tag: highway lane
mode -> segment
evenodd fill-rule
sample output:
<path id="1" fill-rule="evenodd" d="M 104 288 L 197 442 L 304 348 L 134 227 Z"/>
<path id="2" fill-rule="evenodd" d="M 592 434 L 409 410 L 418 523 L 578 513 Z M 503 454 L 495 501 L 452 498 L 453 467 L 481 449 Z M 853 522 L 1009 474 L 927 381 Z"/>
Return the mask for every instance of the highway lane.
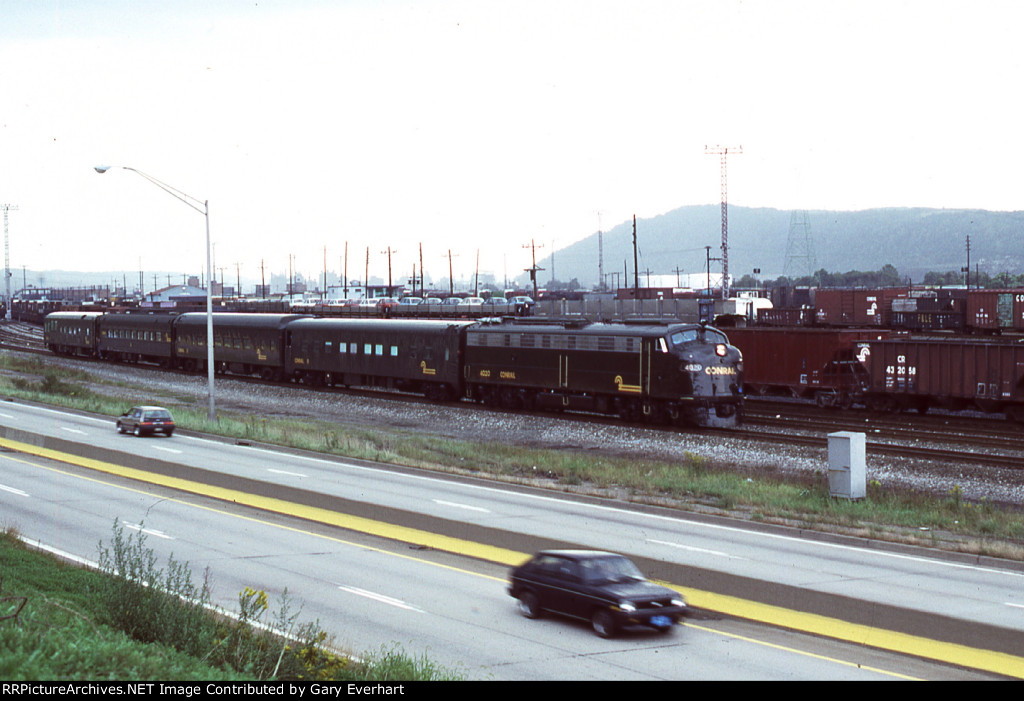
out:
<path id="1" fill-rule="evenodd" d="M 49 409 L 8 403 L 0 406 L 0 422 L 53 436 L 188 464 L 198 468 L 331 494 L 375 513 L 404 514 L 436 529 L 469 523 L 509 546 L 522 541 L 522 535 L 620 551 L 659 562 L 673 563 L 699 573 L 724 573 L 756 588 L 761 581 L 785 586 L 775 603 L 796 605 L 803 592 L 876 602 L 889 608 L 868 611 L 865 624 L 891 623 L 888 614 L 894 608 L 906 608 L 1018 630 L 1024 628 L 1021 571 L 935 558 L 925 552 L 898 552 L 862 547 L 855 543 L 800 538 L 780 531 L 752 530 L 721 522 L 713 523 L 674 513 L 626 509 L 613 504 L 566 499 L 554 494 L 508 489 L 465 479 L 454 480 L 361 464 L 232 445 L 187 437 L 140 439 L 116 434 L 109 419 L 71 415 Z M 833 605 L 826 597 L 821 606 Z"/>
<path id="2" fill-rule="evenodd" d="M 610 641 L 598 638 L 584 625 L 553 618 L 531 621 L 520 616 L 505 591 L 506 568 L 441 552 L 410 549 L 405 545 L 228 504 L 151 485 L 144 485 L 30 456 L 0 453 L 0 507 L 5 525 L 15 525 L 25 537 L 85 560 L 95 559 L 100 540 L 109 545 L 115 520 L 129 532 L 145 530 L 148 545 L 164 560 L 169 555 L 189 562 L 195 575 L 210 569 L 216 602 L 231 610 L 245 586 L 268 590 L 274 611 L 284 589 L 301 608 L 301 621 L 316 620 L 337 636 L 337 642 L 356 653 L 398 643 L 410 652 L 462 670 L 473 679 L 669 680 L 688 679 L 966 679 L 986 677 L 941 665 L 729 619 L 694 620 L 667 636 L 643 631 Z"/>

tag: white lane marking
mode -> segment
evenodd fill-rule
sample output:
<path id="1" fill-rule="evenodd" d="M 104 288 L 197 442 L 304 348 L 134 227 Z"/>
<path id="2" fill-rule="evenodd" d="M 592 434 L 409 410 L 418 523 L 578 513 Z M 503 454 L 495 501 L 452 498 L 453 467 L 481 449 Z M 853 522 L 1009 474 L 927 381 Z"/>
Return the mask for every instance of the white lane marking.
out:
<path id="1" fill-rule="evenodd" d="M 485 513 L 492 513 L 489 509 L 453 502 L 436 499 L 433 499 L 434 503 L 444 506 Z"/>
<path id="2" fill-rule="evenodd" d="M 307 477 L 307 475 L 300 473 L 282 470 L 268 468 L 268 471 L 272 473 L 289 476 L 303 477 Z"/>
<path id="3" fill-rule="evenodd" d="M 134 524 L 123 521 L 121 522 L 127 528 L 145 533 L 145 534 L 164 539 L 173 539 L 173 537 L 166 534 L 161 531 L 142 527 L 140 524 Z"/>
<path id="4" fill-rule="evenodd" d="M 1006 602 L 1005 605 L 1011 607 L 1024 609 L 1024 604 L 1020 604 L 1008 602 Z"/>
<path id="5" fill-rule="evenodd" d="M 12 415 L 7 414 L 3 413 L 0 413 L 0 418 L 14 419 L 15 417 Z"/>
<path id="6" fill-rule="evenodd" d="M 424 611 L 402 601 L 391 597 L 358 588 L 339 585 L 339 589 L 360 596 L 406 610 L 422 613 Z"/>
<path id="7" fill-rule="evenodd" d="M 748 537 L 796 543 L 805 545 L 809 542 L 803 537 L 755 531 L 744 528 L 719 524 L 706 523 L 679 517 L 634 511 L 625 508 L 571 501 L 549 496 L 515 492 L 515 497 L 530 501 L 569 505 L 578 509 L 621 514 L 638 519 L 665 522 L 685 527 L 743 534 Z M 996 574 L 1018 578 L 1024 577 L 1024 573 L 1015 571 L 949 561 L 836 543 L 814 541 L 814 545 L 821 548 L 852 552 L 863 555 L 922 563 L 937 567 L 943 567 Z M 370 466 L 358 465 L 340 460 L 331 460 L 314 456 L 290 455 L 290 459 L 315 463 L 326 467 L 341 468 L 371 473 L 385 473 L 396 478 L 397 473 Z M 497 494 L 508 498 L 508 490 L 484 485 L 461 484 L 459 489 Z M 407 474 L 401 474 L 402 479 L 437 483 L 437 477 Z M 275 453 L 269 450 L 252 446 L 246 446 L 247 450 Z M 205 440 L 197 437 L 193 440 Z"/>
<path id="8" fill-rule="evenodd" d="M 177 449 L 169 448 L 161 446 L 153 446 L 154 449 L 174 454 L 182 454 L 183 451 Z"/>
<path id="9" fill-rule="evenodd" d="M 78 429 L 67 427 L 59 427 L 64 431 L 75 434 L 82 435 L 89 435 L 84 431 Z"/>
<path id="10" fill-rule="evenodd" d="M 0 484 L 0 490 L 4 491 L 21 496 L 26 497 L 30 494 L 19 489 Z"/>
<path id="11" fill-rule="evenodd" d="M 743 560 L 747 559 L 724 552 L 689 546 L 674 542 L 648 539 L 647 543 L 662 545 L 690 552 L 694 552 L 725 557 L 732 559 Z"/>
<path id="12" fill-rule="evenodd" d="M 623 508 L 577 502 L 571 502 L 553 497 L 521 493 L 517 497 L 533 501 L 570 504 L 576 508 L 624 514 L 633 517 L 673 523 L 695 528 L 739 533 L 754 537 L 805 544 L 805 538 L 753 531 L 744 528 L 699 522 L 683 518 L 638 512 Z M 835 543 L 817 541 L 815 546 L 893 559 L 923 563 L 928 565 L 996 574 L 1018 578 L 1024 577 L 1024 572 L 1019 572 L 925 557 L 909 555 Z M 343 461 L 306 456 L 292 455 L 291 459 L 302 460 L 336 468 L 341 467 L 357 471 L 394 473 L 374 467 L 357 465 Z M 488 492 L 507 495 L 507 490 L 480 485 L 460 485 L 462 489 Z M 23 407 L 27 409 L 67 416 L 67 412 L 39 407 Z M 403 475 L 404 479 L 436 482 L 436 478 L 429 476 Z M 239 446 L 255 452 L 260 451 L 276 454 L 272 451 L 252 446 Z M 76 418 L 107 423 L 111 419 L 99 419 L 84 416 Z M 202 437 L 181 436 L 181 439 L 205 441 Z"/>

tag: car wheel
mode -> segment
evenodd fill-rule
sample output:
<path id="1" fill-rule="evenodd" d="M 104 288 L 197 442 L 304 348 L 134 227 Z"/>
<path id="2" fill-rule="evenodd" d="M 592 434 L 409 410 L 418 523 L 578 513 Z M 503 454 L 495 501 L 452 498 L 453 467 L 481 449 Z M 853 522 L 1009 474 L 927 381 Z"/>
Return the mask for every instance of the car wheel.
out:
<path id="1" fill-rule="evenodd" d="M 122 422 L 117 422 L 117 430 L 119 434 L 123 434 L 127 432 L 126 431 L 124 427 L 121 423 Z"/>
<path id="2" fill-rule="evenodd" d="M 518 604 L 521 614 L 529 619 L 536 619 L 540 617 L 542 612 L 537 596 L 530 592 L 526 592 L 521 595 Z"/>
<path id="3" fill-rule="evenodd" d="M 603 638 L 609 638 L 615 636 L 615 623 L 613 617 L 607 610 L 599 609 L 593 613 L 591 620 L 592 628 L 597 635 Z"/>
<path id="4" fill-rule="evenodd" d="M 136 425 L 133 432 L 136 437 L 141 437 L 142 434 L 141 429 L 138 425 Z"/>
<path id="5" fill-rule="evenodd" d="M 173 430 L 168 430 L 167 432 L 166 430 L 166 435 L 168 438 L 172 436 L 173 434 Z"/>

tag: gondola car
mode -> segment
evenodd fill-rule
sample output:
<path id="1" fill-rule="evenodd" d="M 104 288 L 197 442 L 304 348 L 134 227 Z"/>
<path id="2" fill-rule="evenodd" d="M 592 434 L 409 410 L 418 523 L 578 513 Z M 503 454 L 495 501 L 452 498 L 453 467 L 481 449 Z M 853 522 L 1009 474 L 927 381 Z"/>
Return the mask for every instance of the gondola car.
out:
<path id="1" fill-rule="evenodd" d="M 290 322 L 304 318 L 303 315 L 272 314 L 218 313 L 213 315 L 214 359 L 217 372 L 232 372 L 245 375 L 258 375 L 266 380 L 283 380 L 285 330 Z M 175 357 L 180 368 L 191 371 L 205 369 L 207 359 L 207 315 L 201 312 L 181 314 L 175 323 Z"/>
<path id="2" fill-rule="evenodd" d="M 560 323 L 519 323 L 506 320 L 500 323 L 480 323 L 467 329 L 465 372 L 467 395 L 488 404 L 508 408 L 568 409 L 617 414 L 627 421 L 674 422 L 710 426 L 733 426 L 739 423 L 742 407 L 742 356 L 721 331 L 697 324 L 615 324 L 572 322 Z"/>
<path id="3" fill-rule="evenodd" d="M 290 321 L 286 330 L 285 375 L 313 385 L 378 386 L 419 393 L 436 400 L 456 399 L 461 395 L 462 381 L 461 363 L 464 330 L 473 322 L 432 320 L 335 319 L 309 319 Z"/>

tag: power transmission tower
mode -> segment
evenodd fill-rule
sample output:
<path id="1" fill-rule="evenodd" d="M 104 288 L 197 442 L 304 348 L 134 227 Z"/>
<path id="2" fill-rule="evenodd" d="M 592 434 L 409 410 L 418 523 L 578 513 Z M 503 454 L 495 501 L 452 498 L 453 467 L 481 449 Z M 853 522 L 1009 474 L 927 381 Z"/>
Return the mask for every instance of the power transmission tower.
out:
<path id="1" fill-rule="evenodd" d="M 4 216 L 4 239 L 5 261 L 5 280 L 6 290 L 5 294 L 6 310 L 5 318 L 11 319 L 11 309 L 12 305 L 10 279 L 11 279 L 9 249 L 8 224 L 8 212 L 11 210 L 18 210 L 17 205 L 6 204 L 2 204 Z"/>
<path id="2" fill-rule="evenodd" d="M 812 277 L 817 266 L 813 240 L 807 211 L 792 212 L 788 237 L 786 257 L 784 267 L 784 276 L 793 279 L 803 276 Z"/>
<path id="3" fill-rule="evenodd" d="M 727 147 L 717 146 L 711 147 L 705 146 L 705 154 L 716 154 L 720 156 L 721 186 L 722 254 L 723 273 L 722 292 L 723 299 L 728 298 L 729 286 L 728 243 L 727 189 L 727 157 L 729 153 L 742 154 L 742 146 L 736 147 Z"/>

